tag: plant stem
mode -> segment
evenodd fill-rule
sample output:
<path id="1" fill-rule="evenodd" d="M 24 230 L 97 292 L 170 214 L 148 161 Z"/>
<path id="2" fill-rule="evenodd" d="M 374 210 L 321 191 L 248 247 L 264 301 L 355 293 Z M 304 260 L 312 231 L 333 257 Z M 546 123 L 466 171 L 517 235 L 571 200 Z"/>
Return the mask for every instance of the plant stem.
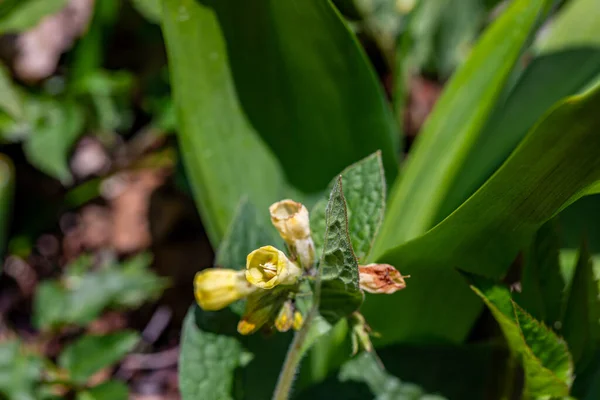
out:
<path id="1" fill-rule="evenodd" d="M 321 288 L 321 280 L 319 271 L 316 281 L 312 307 L 300 330 L 296 333 L 288 351 L 285 361 L 279 376 L 273 396 L 273 400 L 288 400 L 297 370 L 304 353 L 304 346 L 312 325 L 314 319 L 318 313 Z"/>

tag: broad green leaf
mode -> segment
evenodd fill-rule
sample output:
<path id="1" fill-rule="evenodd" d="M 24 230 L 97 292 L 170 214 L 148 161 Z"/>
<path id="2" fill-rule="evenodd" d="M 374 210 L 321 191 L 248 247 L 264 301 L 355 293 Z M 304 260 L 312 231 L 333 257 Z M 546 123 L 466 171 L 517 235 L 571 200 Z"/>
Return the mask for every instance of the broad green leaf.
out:
<path id="1" fill-rule="evenodd" d="M 241 365 L 242 347 L 235 337 L 214 333 L 208 330 L 204 330 L 197 325 L 196 318 L 197 306 L 192 306 L 188 312 L 184 322 L 182 334 L 181 349 L 179 364 L 179 381 L 182 400 L 195 400 L 200 399 L 213 400 L 222 400 L 233 399 L 232 390 L 234 374 L 235 369 Z"/>
<path id="2" fill-rule="evenodd" d="M 348 228 L 353 249 L 359 262 L 365 262 L 370 251 L 384 217 L 386 188 L 380 153 L 377 152 L 362 160 L 349 166 L 341 172 L 343 189 L 348 217 Z M 325 213 L 328 199 L 322 198 L 313 208 L 310 215 L 312 233 L 318 255 L 322 250 L 326 228 Z M 332 188 L 335 184 L 337 178 L 330 183 L 329 187 Z"/>
<path id="3" fill-rule="evenodd" d="M 67 5 L 68 0 L 5 0 L 6 4 L 0 5 L 0 33 L 18 33 L 32 28 L 39 23 L 42 18 L 55 13 L 59 11 Z"/>
<path id="4" fill-rule="evenodd" d="M 600 162 L 596 150 L 600 145 L 600 123 L 596 111 L 600 105 L 600 86 L 583 95 L 569 98 L 556 107 L 535 126 L 499 170 L 470 198 L 450 216 L 422 237 L 395 248 L 377 260 L 398 266 L 402 273 L 411 275 L 407 289 L 390 296 L 368 296 L 363 306 L 363 313 L 376 332 L 381 332 L 384 343 L 426 337 L 430 340 L 462 341 L 481 309 L 481 303 L 471 295 L 454 270 L 455 266 L 477 274 L 498 277 L 505 272 L 521 247 L 529 242 L 540 226 L 578 198 L 597 190 L 600 177 Z M 381 309 L 397 311 L 397 320 L 381 313 Z"/>
<path id="5" fill-rule="evenodd" d="M 229 63 L 226 42 L 213 7 L 194 0 L 163 0 L 163 17 L 162 24 L 170 66 L 171 80 L 179 127 L 178 136 L 182 157 L 204 225 L 211 241 L 215 246 L 219 243 L 233 217 L 239 200 L 245 196 L 260 210 L 265 210 L 272 203 L 281 199 L 284 185 L 277 161 L 261 140 L 244 112 L 238 96 Z"/>
<path id="6" fill-rule="evenodd" d="M 27 119 L 30 125 L 30 132 L 24 144 L 24 151 L 30 163 L 45 173 L 65 183 L 70 183 L 72 179 L 68 164 L 68 157 L 72 146 L 82 132 L 84 125 L 84 116 L 82 108 L 76 103 L 68 100 L 58 101 L 50 99 L 41 98 L 28 100 Z"/>
<path id="7" fill-rule="evenodd" d="M 459 173 L 458 178 L 448 192 L 445 200 L 436 217 L 436 224 L 457 208 L 487 180 L 506 159 L 535 123 L 556 103 L 565 97 L 581 92 L 592 79 L 600 73 L 600 49 L 581 48 L 540 55 L 532 60 L 508 94 L 506 100 L 495 109 L 470 153 L 466 157 Z"/>
<path id="8" fill-rule="evenodd" d="M 35 392 L 35 387 L 42 377 L 43 367 L 43 363 L 41 358 L 34 354 L 29 354 L 18 340 L 8 340 L 0 344 L 0 393 L 9 399 L 20 400 L 32 400 L 36 399 Z"/>
<path id="9" fill-rule="evenodd" d="M 357 40 L 329 0 L 307 0 L 296 3 L 274 0 L 210 0 L 204 3 L 214 14 L 227 44 L 227 57 L 242 110 L 280 162 L 290 183 L 304 192 L 315 192 L 323 189 L 334 175 L 347 166 L 380 149 L 388 180 L 392 181 L 398 173 L 397 156 L 398 130 L 387 103 L 381 86 Z"/>
<path id="10" fill-rule="evenodd" d="M 484 279 L 469 274 L 468 278 L 471 282 L 471 288 L 483 300 L 502 329 L 510 348 L 519 359 L 525 372 L 525 386 L 524 390 L 527 398 L 536 398 L 544 396 L 567 396 L 573 379 L 573 363 L 565 342 L 544 325 L 534 319 L 513 301 L 508 289 Z"/>
<path id="11" fill-rule="evenodd" d="M 77 394 L 77 400 L 127 400 L 129 397 L 129 391 L 127 386 L 125 383 L 118 381 L 108 381 L 89 389 L 87 389 Z"/>
<path id="12" fill-rule="evenodd" d="M 561 331 L 566 339 L 578 373 L 586 368 L 595 354 L 600 348 L 600 292 L 599 283 L 592 268 L 592 261 L 585 242 L 579 250 L 579 255 L 573 277 L 568 292 L 568 298 Z"/>
<path id="13" fill-rule="evenodd" d="M 428 395 L 419 386 L 409 383 L 403 383 L 396 377 L 388 373 L 383 367 L 375 354 L 363 352 L 342 366 L 338 378 L 343 382 L 348 381 L 365 382 L 376 396 L 376 400 L 444 400 L 444 397 L 436 395 Z"/>
<path id="14" fill-rule="evenodd" d="M 281 239 L 276 236 L 275 230 L 271 227 L 266 227 L 265 223 L 253 205 L 246 199 L 242 199 L 239 205 L 231 224 L 222 241 L 216 254 L 215 265 L 219 267 L 239 270 L 245 268 L 247 255 L 254 250 L 260 247 L 268 245 L 272 245 L 283 250 Z"/>
<path id="15" fill-rule="evenodd" d="M 401 178 L 392 189 L 387 214 L 374 249 L 374 256 L 381 256 L 386 250 L 419 236 L 432 227 L 445 197 L 456 180 L 461 166 L 481 133 L 482 128 L 492 111 L 500 93 L 546 5 L 546 0 L 514 0 L 500 17 L 487 29 L 473 49 L 469 58 L 448 83 L 414 145 Z"/>
<path id="16" fill-rule="evenodd" d="M 131 331 L 122 331 L 105 335 L 86 335 L 66 347 L 61 353 L 58 358 L 58 364 L 61 368 L 65 368 L 69 374 L 69 379 L 78 384 L 84 384 L 95 373 L 103 369 L 111 366 L 122 359 L 125 355 L 131 351 L 138 342 L 140 338 L 138 333 Z"/>
<path id="17" fill-rule="evenodd" d="M 10 159 L 4 155 L 0 153 L 0 256 L 3 256 L 6 248 L 8 237 L 8 231 L 11 220 L 14 185 L 14 168 Z"/>
<path id="18" fill-rule="evenodd" d="M 538 39 L 536 45 L 536 50 L 542 53 L 546 53 L 571 47 L 576 47 L 589 46 L 600 47 L 600 27 L 597 22 L 600 18 L 600 3 L 595 0 L 570 0 L 558 13 L 544 30 L 543 34 Z"/>
<path id="19" fill-rule="evenodd" d="M 319 273 L 322 281 L 321 286 L 320 312 L 327 320 L 334 320 L 347 315 L 358 309 L 362 301 L 362 293 L 359 288 L 358 264 L 351 243 L 348 230 L 348 220 L 345 200 L 342 187 L 342 179 L 340 175 L 332 189 L 326 211 L 326 229 L 322 254 L 319 266 Z"/>
<path id="20" fill-rule="evenodd" d="M 93 271 L 87 271 L 91 265 L 91 259 L 80 263 L 75 262 L 67 267 L 67 272 L 62 281 L 54 280 L 47 280 L 40 284 L 34 298 L 33 320 L 35 325 L 40 329 L 44 330 L 53 329 L 68 324 L 83 325 L 93 320 L 106 308 L 134 308 L 140 306 L 143 302 L 158 297 L 166 285 L 166 280 L 158 277 L 148 269 L 152 258 L 147 254 L 141 254 L 121 263 L 109 263 Z"/>
<path id="21" fill-rule="evenodd" d="M 4 65 L 0 64 L 0 111 L 3 111 L 9 115 L 14 119 L 20 119 L 23 115 L 23 107 L 22 100 L 13 83 L 9 72 Z"/>

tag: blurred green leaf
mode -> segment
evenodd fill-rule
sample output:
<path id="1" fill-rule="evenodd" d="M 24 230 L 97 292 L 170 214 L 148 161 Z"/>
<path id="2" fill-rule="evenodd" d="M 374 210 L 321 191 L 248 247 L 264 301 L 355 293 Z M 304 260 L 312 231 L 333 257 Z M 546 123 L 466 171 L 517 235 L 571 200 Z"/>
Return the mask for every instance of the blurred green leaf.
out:
<path id="1" fill-rule="evenodd" d="M 11 221 L 14 186 L 14 168 L 11 160 L 4 155 L 0 153 L 0 258 L 4 255 L 8 239 L 8 231 Z"/>
<path id="2" fill-rule="evenodd" d="M 18 0 L 14 1 L 8 0 L 0 6 L 0 33 L 18 33 L 32 28 L 39 23 L 41 19 L 49 15 L 57 12 L 64 8 L 67 4 L 69 0 Z"/>
<path id="3" fill-rule="evenodd" d="M 83 110 L 76 102 L 67 100 L 57 101 L 50 98 L 31 98 L 27 100 L 26 111 L 30 131 L 23 148 L 29 162 L 43 172 L 67 184 L 71 182 L 72 179 L 68 164 L 68 157 L 73 144 L 82 132 L 84 125 L 84 115 Z"/>
<path id="4" fill-rule="evenodd" d="M 600 47 L 600 28 L 598 21 L 600 18 L 600 3 L 595 0 L 570 0 L 559 12 L 545 28 L 543 34 L 539 36 L 536 45 L 536 50 L 542 53 L 546 53 L 568 48 L 593 46 L 597 48 Z"/>
<path id="5" fill-rule="evenodd" d="M 565 312 L 561 331 L 568 343 L 576 368 L 577 373 L 584 371 L 600 348 L 600 292 L 599 281 L 592 268 L 592 260 L 585 243 L 580 247 L 578 258 L 573 277 L 569 288 Z"/>
<path id="6" fill-rule="evenodd" d="M 36 400 L 35 388 L 42 376 L 43 363 L 41 358 L 36 355 L 27 353 L 19 340 L 11 340 L 0 343 L 0 393 L 4 394 L 8 399 L 15 400 Z"/>
<path id="7" fill-rule="evenodd" d="M 363 313 L 374 329 L 382 334 L 383 343 L 401 340 L 417 340 L 460 341 L 464 338 L 481 309 L 481 303 L 471 295 L 453 268 L 457 267 L 478 274 L 496 277 L 503 275 L 518 252 L 529 241 L 540 226 L 578 198 L 597 191 L 600 178 L 600 162 L 596 150 L 600 145 L 600 121 L 597 117 L 597 110 L 600 105 L 600 86 L 590 92 L 565 100 L 535 126 L 499 170 L 477 192 L 450 216 L 422 237 L 397 247 L 376 260 L 398 266 L 402 273 L 413 276 L 407 283 L 407 289 L 390 296 L 368 296 L 362 307 Z M 398 310 L 396 320 L 379 310 Z"/>
<path id="8" fill-rule="evenodd" d="M 358 264 L 353 251 L 348 229 L 348 220 L 345 200 L 342 187 L 342 178 L 340 175 L 332 189 L 326 211 L 326 230 L 324 239 L 323 250 L 319 266 L 319 273 L 321 277 L 321 288 L 320 313 L 330 322 L 346 316 L 358 309 L 362 301 L 363 295 L 359 288 Z"/>
<path id="9" fill-rule="evenodd" d="M 370 156 L 349 166 L 341 172 L 342 182 L 348 217 L 348 228 L 353 249 L 359 262 L 364 262 L 370 251 L 384 216 L 386 188 L 380 153 L 375 153 Z M 317 254 L 321 253 L 323 246 L 326 224 L 325 214 L 328 198 L 323 197 L 312 209 L 310 215 L 311 228 Z M 335 185 L 337 177 L 329 185 L 330 189 Z"/>
<path id="10" fill-rule="evenodd" d="M 485 279 L 471 275 L 467 276 L 475 293 L 482 298 L 501 327 L 510 348 L 519 358 L 525 373 L 525 394 L 527 398 L 567 396 L 573 379 L 573 363 L 565 342 L 544 325 L 534 319 L 513 301 L 508 288 L 493 283 Z"/>
<path id="11" fill-rule="evenodd" d="M 127 400 L 129 397 L 129 391 L 127 386 L 125 383 L 118 381 L 108 381 L 94 387 L 77 393 L 77 400 Z"/>
<path id="12" fill-rule="evenodd" d="M 182 400 L 195 400 L 199 399 L 212 400 L 224 400 L 233 399 L 232 390 L 235 369 L 241 365 L 242 355 L 242 347 L 236 338 L 200 328 L 196 321 L 196 312 L 205 313 L 193 305 L 188 312 L 183 325 L 179 366 L 179 381 Z"/>
<path id="13" fill-rule="evenodd" d="M 163 28 L 169 58 L 174 101 L 177 109 L 179 130 L 178 135 L 183 160 L 204 225 L 214 247 L 218 244 L 228 227 L 240 199 L 245 195 L 259 210 L 266 209 L 270 204 L 280 199 L 283 193 L 284 182 L 276 160 L 260 139 L 243 112 L 235 91 L 235 85 L 228 65 L 226 43 L 212 9 L 194 0 L 163 0 Z"/>
<path id="14" fill-rule="evenodd" d="M 426 394 L 419 386 L 409 383 L 403 383 L 396 377 L 388 373 L 380 362 L 375 354 L 363 352 L 342 366 L 338 378 L 343 382 L 350 381 L 365 382 L 376 396 L 375 400 L 444 400 L 444 396 L 432 395 Z"/>
<path id="15" fill-rule="evenodd" d="M 505 100 L 496 108 L 460 169 L 459 177 L 449 190 L 435 221 L 439 222 L 457 208 L 485 182 L 506 159 L 527 133 L 551 106 L 565 97 L 582 91 L 600 71 L 600 49 L 580 48 L 561 51 L 538 56 L 531 61 L 514 86 L 508 93 Z"/>
<path id="16" fill-rule="evenodd" d="M 10 73 L 4 65 L 0 64 L 0 111 L 4 111 L 14 119 L 19 119 L 23 117 L 23 107 L 22 100 L 12 81 Z"/>
<path id="17" fill-rule="evenodd" d="M 91 265 L 91 259 L 79 264 L 73 263 L 67 267 L 67 272 L 62 281 L 52 280 L 45 281 L 40 284 L 34 298 L 33 320 L 38 329 L 47 330 L 67 324 L 76 324 L 83 325 L 93 320 L 106 308 L 134 308 L 146 301 L 159 295 L 166 286 L 165 280 L 154 275 L 149 269 L 151 258 L 148 254 L 142 254 L 120 263 L 112 263 L 101 266 L 98 270 L 87 271 Z"/>
<path id="18" fill-rule="evenodd" d="M 547 1 L 543 0 L 517 0 L 512 2 L 500 17 L 487 29 L 473 49 L 469 58 L 450 80 L 423 128 L 413 148 L 402 177 L 392 189 L 387 213 L 378 239 L 375 243 L 374 256 L 381 256 L 386 250 L 419 236 L 432 227 L 445 197 L 456 180 L 460 167 L 479 136 L 485 123 L 492 111 L 500 93 L 531 34 L 534 30 Z"/>
<path id="19" fill-rule="evenodd" d="M 161 0 L 130 0 L 138 12 L 144 16 L 148 21 L 156 23 L 160 23 L 161 20 L 162 8 Z"/>
<path id="20" fill-rule="evenodd" d="M 119 332 L 103 335 L 85 335 L 66 347 L 59 356 L 57 361 L 59 366 L 67 370 L 70 380 L 78 384 L 84 384 L 95 373 L 121 360 L 125 355 L 131 351 L 138 342 L 140 338 L 138 333 L 133 331 L 121 331 Z"/>

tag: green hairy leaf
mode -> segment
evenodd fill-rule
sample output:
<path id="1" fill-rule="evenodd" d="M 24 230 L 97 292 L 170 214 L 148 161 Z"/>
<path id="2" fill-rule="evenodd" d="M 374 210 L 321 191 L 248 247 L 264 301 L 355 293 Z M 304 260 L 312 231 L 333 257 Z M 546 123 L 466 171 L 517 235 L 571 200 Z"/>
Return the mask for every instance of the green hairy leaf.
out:
<path id="1" fill-rule="evenodd" d="M 138 342 L 140 338 L 138 333 L 133 331 L 122 331 L 105 335 L 85 335 L 70 345 L 65 348 L 58 358 L 58 365 L 68 371 L 70 380 L 79 384 L 84 384 L 95 373 L 102 369 L 110 366 L 123 358 L 126 354 L 130 352 Z"/>
<path id="2" fill-rule="evenodd" d="M 573 363 L 565 342 L 543 324 L 535 320 L 512 300 L 509 290 L 502 286 L 496 285 L 485 279 L 471 275 L 467 275 L 473 290 L 486 304 L 499 324 L 511 349 L 521 362 L 525 372 L 525 384 L 524 393 L 531 398 L 535 398 L 543 396 L 567 396 L 573 379 Z"/>
<path id="3" fill-rule="evenodd" d="M 322 288 L 320 304 L 320 312 L 326 318 L 332 320 L 345 316 L 358 309 L 362 301 L 362 294 L 359 288 L 358 264 L 353 251 L 348 231 L 348 220 L 345 201 L 342 186 L 342 177 L 340 176 L 334 184 L 326 210 L 326 229 L 319 269 L 322 282 Z"/>
<path id="4" fill-rule="evenodd" d="M 481 304 L 469 292 L 453 268 L 457 267 L 477 274 L 498 277 L 506 271 L 520 248 L 530 240 L 540 226 L 583 195 L 597 191 L 600 174 L 600 162 L 596 150 L 600 145 L 600 121 L 597 117 L 597 110 L 600 105 L 600 86 L 584 94 L 567 99 L 557 106 L 535 126 L 499 170 L 476 193 L 451 215 L 422 237 L 395 248 L 376 260 L 398 266 L 404 273 L 412 276 L 405 291 L 389 296 L 369 296 L 363 307 L 363 313 L 374 329 L 382 334 L 382 343 L 424 336 L 436 340 L 459 341 L 464 338 L 481 309 Z M 398 310 L 397 320 L 379 310 Z"/>
<path id="5" fill-rule="evenodd" d="M 482 131 L 482 127 L 493 110 L 494 106 L 516 63 L 547 2 L 543 0 L 514 0 L 504 12 L 486 31 L 472 50 L 469 58 L 450 80 L 423 128 L 412 150 L 400 180 L 392 187 L 388 211 L 374 249 L 374 254 L 377 258 L 392 247 L 417 237 L 433 226 L 439 210 L 447 194 L 457 178 L 460 168 Z"/>
<path id="6" fill-rule="evenodd" d="M 233 399 L 232 389 L 234 370 L 241 365 L 242 355 L 242 347 L 235 337 L 214 333 L 210 331 L 201 329 L 196 322 L 196 311 L 203 313 L 196 306 L 192 306 L 189 311 L 184 321 L 179 364 L 179 381 L 182 400 L 195 400 L 199 399 L 214 400 L 222 400 Z"/>

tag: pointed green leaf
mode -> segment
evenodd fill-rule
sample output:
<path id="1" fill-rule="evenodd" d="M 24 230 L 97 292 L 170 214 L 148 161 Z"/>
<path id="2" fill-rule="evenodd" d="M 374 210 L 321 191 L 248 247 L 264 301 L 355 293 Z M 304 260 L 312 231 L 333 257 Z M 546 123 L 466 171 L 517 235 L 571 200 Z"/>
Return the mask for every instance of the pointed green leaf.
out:
<path id="1" fill-rule="evenodd" d="M 583 371 L 593 358 L 596 351 L 600 349 L 600 297 L 598 281 L 595 276 L 592 267 L 592 261 L 585 242 L 580 248 L 578 259 L 571 284 L 568 290 L 568 295 L 565 313 L 561 331 L 566 339 L 577 368 L 578 373 Z"/>
<path id="2" fill-rule="evenodd" d="M 472 50 L 469 58 L 450 80 L 423 128 L 412 150 L 401 178 L 391 190 L 389 206 L 379 237 L 375 244 L 374 255 L 380 257 L 386 250 L 419 236 L 432 227 L 445 198 L 457 177 L 461 166 L 481 133 L 484 124 L 490 115 L 502 90 L 508 79 L 513 68 L 548 2 L 544 0 L 514 0 L 504 12 L 486 31 Z"/>
<path id="3" fill-rule="evenodd" d="M 544 325 L 534 319 L 513 301 L 507 288 L 493 283 L 485 279 L 468 274 L 468 278 L 471 282 L 471 289 L 483 300 L 502 329 L 510 348 L 520 360 L 525 372 L 525 394 L 532 398 L 544 396 L 567 396 L 573 379 L 573 364 L 565 342 Z"/>
<path id="4" fill-rule="evenodd" d="M 358 309 L 362 301 L 362 294 L 359 288 L 359 281 L 358 264 L 352 248 L 352 244 L 348 232 L 348 220 L 345 201 L 342 186 L 342 178 L 340 175 L 332 189 L 326 212 L 326 228 L 323 249 L 319 267 L 322 283 L 320 306 L 320 312 L 326 319 L 333 320 L 345 316 Z"/>
<path id="5" fill-rule="evenodd" d="M 348 227 L 353 249 L 359 262 L 365 262 L 377 235 L 385 213 L 385 204 L 386 188 L 380 152 L 376 152 L 362 160 L 349 166 L 341 172 L 343 190 L 347 208 L 348 220 Z M 310 213 L 311 227 L 317 253 L 320 254 L 324 242 L 325 226 L 325 211 L 328 200 L 324 198 L 317 202 Z M 329 187 L 333 188 L 337 178 L 330 183 Z"/>
<path id="6" fill-rule="evenodd" d="M 600 178 L 600 161 L 596 149 L 600 148 L 600 121 L 597 117 L 597 111 L 600 106 L 600 86 L 583 95 L 569 98 L 554 109 L 535 126 L 499 170 L 476 193 L 451 215 L 425 235 L 394 249 L 377 260 L 398 266 L 404 274 L 412 275 L 406 290 L 390 296 L 369 296 L 363 307 L 365 317 L 386 342 L 417 337 L 427 337 L 433 340 L 459 341 L 464 338 L 481 309 L 480 303 L 472 297 L 455 272 L 454 267 L 489 276 L 500 276 L 504 274 L 522 246 L 529 242 L 541 225 L 583 195 L 597 191 Z M 398 320 L 379 313 L 381 309 L 398 310 Z"/>
<path id="7" fill-rule="evenodd" d="M 9 115 L 14 119 L 20 119 L 23 115 L 23 107 L 22 100 L 12 81 L 10 73 L 4 65 L 0 64 L 0 111 L 6 112 Z"/>
<path id="8" fill-rule="evenodd" d="M 121 360 L 127 353 L 131 351 L 138 342 L 140 338 L 138 333 L 131 331 L 120 331 L 120 332 L 103 335 L 86 335 L 76 341 L 65 348 L 58 358 L 58 365 L 68 371 L 70 380 L 78 384 L 84 384 L 95 373 Z"/>
<path id="9" fill-rule="evenodd" d="M 200 328 L 196 321 L 196 312 L 208 315 L 196 307 L 192 306 L 188 312 L 183 326 L 180 359 L 179 364 L 179 381 L 182 400 L 195 400 L 199 399 L 214 400 L 224 400 L 233 399 L 232 390 L 234 372 L 237 367 L 241 366 L 242 352 L 242 347 L 235 337 L 217 333 Z"/>
<path id="10" fill-rule="evenodd" d="M 33 28 L 43 18 L 59 11 L 67 5 L 68 0 L 7 0 L 4 4 L 0 5 L 0 33 L 18 33 Z"/>
<path id="11" fill-rule="evenodd" d="M 129 397 L 129 391 L 127 386 L 125 383 L 118 381 L 108 381 L 94 387 L 81 392 L 77 394 L 77 400 L 127 400 Z"/>

